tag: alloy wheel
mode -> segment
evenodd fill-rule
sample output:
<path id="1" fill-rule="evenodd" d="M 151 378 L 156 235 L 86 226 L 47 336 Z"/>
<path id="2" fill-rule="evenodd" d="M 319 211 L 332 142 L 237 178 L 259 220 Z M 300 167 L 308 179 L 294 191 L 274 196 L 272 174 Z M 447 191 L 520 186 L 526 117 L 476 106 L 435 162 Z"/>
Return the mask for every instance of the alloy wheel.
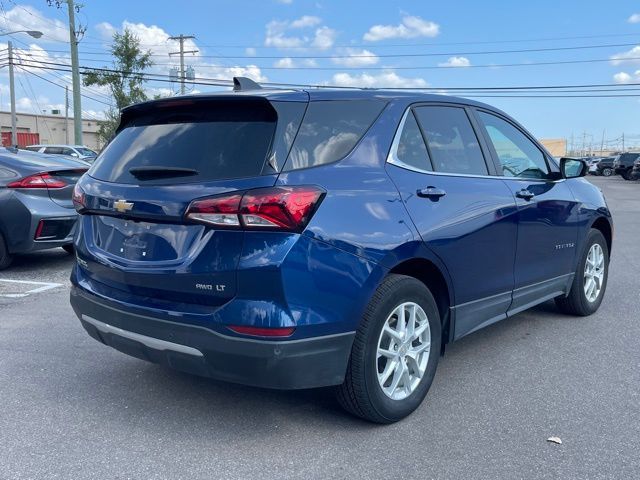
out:
<path id="1" fill-rule="evenodd" d="M 584 273 L 584 291 L 586 299 L 590 302 L 594 302 L 598 297 L 602 289 L 605 271 L 605 256 L 602 248 L 598 243 L 594 243 L 589 250 L 586 261 Z"/>
<path id="2" fill-rule="evenodd" d="M 431 343 L 431 333 L 427 315 L 421 306 L 413 302 L 405 302 L 396 307 L 385 321 L 378 342 L 376 360 L 377 376 L 380 387 L 386 396 L 394 400 L 402 400 L 408 397 L 415 391 L 425 373 L 429 359 Z"/>

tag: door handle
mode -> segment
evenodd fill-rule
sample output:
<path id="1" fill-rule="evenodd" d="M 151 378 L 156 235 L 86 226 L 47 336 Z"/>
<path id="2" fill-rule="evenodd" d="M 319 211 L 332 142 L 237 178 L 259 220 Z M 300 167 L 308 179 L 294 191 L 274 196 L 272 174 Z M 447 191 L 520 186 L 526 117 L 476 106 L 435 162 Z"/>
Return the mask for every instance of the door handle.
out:
<path id="1" fill-rule="evenodd" d="M 516 197 L 529 201 L 530 200 L 535 196 L 535 194 L 524 188 L 515 193 Z"/>
<path id="2" fill-rule="evenodd" d="M 430 186 L 425 188 L 417 190 L 417 195 L 422 198 L 438 199 L 446 195 L 445 191 L 436 187 Z"/>

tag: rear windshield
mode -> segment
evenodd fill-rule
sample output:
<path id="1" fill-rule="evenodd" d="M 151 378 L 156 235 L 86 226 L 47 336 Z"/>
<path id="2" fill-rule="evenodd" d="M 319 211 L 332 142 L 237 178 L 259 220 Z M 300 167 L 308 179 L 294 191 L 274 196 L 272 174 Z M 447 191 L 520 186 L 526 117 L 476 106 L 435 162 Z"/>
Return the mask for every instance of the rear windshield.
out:
<path id="1" fill-rule="evenodd" d="M 133 184 L 169 184 L 198 182 L 257 176 L 269 172 L 270 165 L 278 161 L 270 151 L 278 151 L 280 156 L 286 155 L 289 147 L 273 140 L 278 121 L 277 109 L 265 99 L 253 101 L 221 101 L 173 106 L 168 101 L 166 107 L 129 115 L 130 119 L 125 118 L 118 134 L 103 151 L 90 171 L 92 177 L 109 182 Z M 297 128 L 306 104 L 300 104 L 297 121 L 289 119 Z M 145 168 L 145 175 L 135 174 Z M 286 111 L 291 116 L 291 109 Z"/>
<path id="2" fill-rule="evenodd" d="M 87 148 L 76 148 L 76 149 L 81 155 L 88 156 L 95 156 L 96 154 L 97 153 Z"/>

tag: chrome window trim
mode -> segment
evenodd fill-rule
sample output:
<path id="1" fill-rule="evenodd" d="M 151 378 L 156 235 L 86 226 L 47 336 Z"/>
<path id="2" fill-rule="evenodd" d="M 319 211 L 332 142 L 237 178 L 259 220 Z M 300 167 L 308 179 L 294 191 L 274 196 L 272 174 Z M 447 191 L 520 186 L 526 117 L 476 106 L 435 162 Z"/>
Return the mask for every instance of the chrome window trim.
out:
<path id="1" fill-rule="evenodd" d="M 394 165 L 398 167 L 419 173 L 437 176 L 474 178 L 486 178 L 508 180 L 519 180 L 535 182 L 556 183 L 565 182 L 565 178 L 555 180 L 524 178 L 506 176 L 492 175 L 465 174 L 433 171 L 420 169 L 402 162 L 397 156 L 397 151 L 406 119 L 411 112 L 412 107 L 410 104 L 406 109 L 402 117 L 393 139 L 389 153 L 387 157 L 386 163 Z"/>

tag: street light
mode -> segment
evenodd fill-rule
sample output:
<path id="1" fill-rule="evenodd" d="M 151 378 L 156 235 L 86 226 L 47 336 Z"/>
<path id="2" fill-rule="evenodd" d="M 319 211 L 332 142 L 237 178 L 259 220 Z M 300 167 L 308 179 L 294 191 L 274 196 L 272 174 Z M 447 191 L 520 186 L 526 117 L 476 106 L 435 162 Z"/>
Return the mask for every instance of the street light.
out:
<path id="1" fill-rule="evenodd" d="M 9 67 L 10 87 L 11 109 L 11 141 L 12 145 L 17 147 L 18 143 L 17 138 L 17 123 L 15 101 L 15 94 L 14 77 L 13 46 L 11 41 L 8 41 L 8 51 Z M 20 30 L 4 33 L 0 33 L 0 36 L 4 36 L 19 33 L 25 33 L 36 39 L 40 38 L 44 34 L 40 31 L 32 30 Z"/>

